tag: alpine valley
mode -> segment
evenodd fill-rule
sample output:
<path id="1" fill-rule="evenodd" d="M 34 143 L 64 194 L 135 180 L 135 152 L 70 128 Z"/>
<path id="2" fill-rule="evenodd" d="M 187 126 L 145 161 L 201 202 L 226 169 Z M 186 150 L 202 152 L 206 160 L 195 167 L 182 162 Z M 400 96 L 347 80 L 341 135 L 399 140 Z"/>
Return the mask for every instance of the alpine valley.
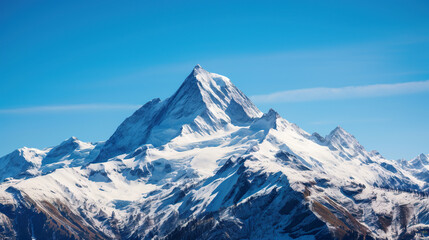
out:
<path id="1" fill-rule="evenodd" d="M 273 110 L 263 113 L 226 77 L 209 72 L 197 65 L 175 93 L 166 100 L 154 99 L 144 105 L 122 123 L 106 142 L 85 143 L 73 137 L 56 146 L 41 150 L 24 147 L 0 158 L 0 239 L 267 239 L 423 239 L 429 235 L 429 156 L 423 154 L 410 161 L 386 159 L 375 151 L 368 151 L 349 133 L 339 126 L 324 138 L 316 133 L 310 134 L 284 119 Z"/>

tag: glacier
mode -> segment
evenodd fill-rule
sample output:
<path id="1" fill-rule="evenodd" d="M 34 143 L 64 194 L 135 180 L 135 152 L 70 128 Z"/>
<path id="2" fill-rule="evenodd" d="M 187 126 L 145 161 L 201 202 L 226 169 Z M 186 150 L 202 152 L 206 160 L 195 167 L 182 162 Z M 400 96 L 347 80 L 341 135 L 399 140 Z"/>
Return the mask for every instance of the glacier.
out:
<path id="1" fill-rule="evenodd" d="M 5 239 L 415 239 L 427 237 L 429 232 L 429 155 L 422 154 L 409 161 L 385 159 L 378 151 L 367 151 L 352 134 L 339 127 L 324 137 L 317 133 L 311 134 L 283 118 L 273 108 L 264 114 L 226 77 L 207 71 L 198 64 L 171 98 L 151 100 L 126 119 L 105 142 L 87 143 L 72 137 L 56 146 L 44 149 L 22 148 L 0 158 L 0 238 Z"/>

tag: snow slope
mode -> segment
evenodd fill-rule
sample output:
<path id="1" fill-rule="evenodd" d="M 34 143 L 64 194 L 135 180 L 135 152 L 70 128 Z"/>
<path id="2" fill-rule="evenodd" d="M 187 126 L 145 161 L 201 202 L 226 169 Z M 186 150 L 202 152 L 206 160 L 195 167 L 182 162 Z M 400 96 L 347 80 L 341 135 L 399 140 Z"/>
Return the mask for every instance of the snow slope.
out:
<path id="1" fill-rule="evenodd" d="M 339 126 L 324 138 L 316 133 L 310 134 L 284 119 L 272 109 L 263 115 L 253 103 L 224 76 L 207 72 L 198 64 L 175 93 L 166 100 L 155 99 L 144 105 L 122 123 L 105 143 L 87 144 L 72 137 L 55 147 L 42 150 L 23 148 L 1 158 L 0 211 L 0 237 L 12 239 L 231 239 L 412 239 L 426 234 L 429 229 L 428 171 L 428 155 L 421 155 L 409 162 L 388 160 L 375 151 L 369 152 L 349 133 Z"/>

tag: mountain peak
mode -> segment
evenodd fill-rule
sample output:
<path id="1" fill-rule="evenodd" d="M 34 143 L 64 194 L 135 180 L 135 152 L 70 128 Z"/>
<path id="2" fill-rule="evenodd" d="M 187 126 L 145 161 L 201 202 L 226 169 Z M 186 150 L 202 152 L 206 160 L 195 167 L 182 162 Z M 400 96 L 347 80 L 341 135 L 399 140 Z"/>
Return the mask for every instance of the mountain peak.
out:
<path id="1" fill-rule="evenodd" d="M 235 87 L 230 80 L 230 79 L 224 76 L 217 74 L 208 72 L 208 71 L 203 68 L 198 64 L 193 68 L 193 69 L 191 73 L 185 80 L 182 85 L 197 84 L 200 91 L 208 91 L 210 92 L 215 91 L 215 95 L 219 95 L 220 92 L 216 92 L 217 91 L 221 91 L 221 89 L 226 87 L 235 88 Z"/>
<path id="2" fill-rule="evenodd" d="M 61 144 L 70 143 L 79 141 L 79 139 L 77 137 L 73 136 L 63 141 Z"/>
<path id="3" fill-rule="evenodd" d="M 208 72 L 203 68 L 202 69 L 201 65 L 197 64 L 193 69 L 191 74 L 189 75 L 195 76 L 199 74 L 206 73 Z"/>
<path id="4" fill-rule="evenodd" d="M 75 137 L 70 137 L 51 149 L 43 160 L 44 165 L 56 162 L 57 161 L 62 157 L 72 153 L 74 151 L 80 147 L 80 143 L 82 143 Z"/>
<path id="5" fill-rule="evenodd" d="M 425 165 L 429 165 L 429 159 L 428 155 L 422 153 L 415 158 L 410 161 L 410 164 L 415 168 L 420 168 L 424 166 Z"/>
<path id="6" fill-rule="evenodd" d="M 281 118 L 280 117 L 280 116 L 276 111 L 271 108 L 270 108 L 268 112 L 264 114 L 258 119 L 254 121 L 250 127 L 250 129 L 257 130 L 262 130 L 267 131 L 271 129 L 275 129 L 277 126 L 277 119 Z"/>
<path id="7" fill-rule="evenodd" d="M 335 149 L 341 150 L 346 152 L 351 156 L 362 153 L 364 150 L 363 146 L 359 143 L 353 135 L 349 133 L 340 126 L 338 126 L 328 134 L 325 138 L 326 142 L 332 147 Z"/>
<path id="8" fill-rule="evenodd" d="M 0 158 L 0 182 L 9 177 L 18 178 L 26 177 L 28 175 L 37 174 L 37 169 L 41 164 L 42 159 L 45 155 L 44 151 L 33 148 L 25 147 L 18 149 L 7 155 Z"/>
<path id="9" fill-rule="evenodd" d="M 102 161 L 106 160 L 111 156 L 116 156 L 123 153 L 127 153 L 134 150 L 138 147 L 145 144 L 151 144 L 156 147 L 167 143 L 174 138 L 181 135 L 194 134 L 203 136 L 212 134 L 223 129 L 229 124 L 235 125 L 250 124 L 253 120 L 262 116 L 262 112 L 237 88 L 236 88 L 228 78 L 218 74 L 208 72 L 199 65 L 196 65 L 176 92 L 169 98 L 163 101 L 153 101 L 146 104 L 123 122 L 112 136 L 106 143 L 96 161 Z"/>
<path id="10" fill-rule="evenodd" d="M 57 146 L 55 147 L 60 147 L 73 145 L 74 146 L 78 146 L 80 141 L 79 139 L 73 136 L 67 139 L 62 142 Z"/>
<path id="11" fill-rule="evenodd" d="M 244 114 L 249 118 L 257 118 L 263 115 L 250 100 L 247 96 L 246 96 L 226 77 L 215 73 L 211 73 L 202 68 L 200 65 L 196 65 L 190 75 L 186 79 L 179 89 L 168 101 L 173 102 L 179 101 L 182 104 L 201 104 L 201 108 L 210 115 L 211 118 L 228 122 L 234 118 L 236 113 L 241 114 L 244 110 Z M 242 108 L 242 111 L 234 112 L 227 110 L 232 107 L 235 108 Z"/>
<path id="12" fill-rule="evenodd" d="M 266 115 L 271 116 L 277 119 L 277 118 L 281 117 L 280 116 L 277 111 L 276 111 L 273 109 L 271 107 Z"/>
<path id="13" fill-rule="evenodd" d="M 336 134 L 348 134 L 342 127 L 338 125 L 336 128 L 331 131 L 331 133 Z"/>
<path id="14" fill-rule="evenodd" d="M 338 126 L 330 132 L 325 138 L 327 141 L 331 141 L 331 140 L 340 138 L 342 139 L 347 138 L 351 139 L 355 139 L 354 136 L 349 133 L 340 126 Z"/>

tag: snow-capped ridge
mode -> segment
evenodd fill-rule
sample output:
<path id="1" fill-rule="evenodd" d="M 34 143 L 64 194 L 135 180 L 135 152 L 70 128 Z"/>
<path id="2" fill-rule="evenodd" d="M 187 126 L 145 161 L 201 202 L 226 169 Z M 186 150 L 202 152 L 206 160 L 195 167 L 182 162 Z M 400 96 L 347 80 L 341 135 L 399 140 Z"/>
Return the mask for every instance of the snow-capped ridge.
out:
<path id="1" fill-rule="evenodd" d="M 429 165 L 429 155 L 427 155 L 423 153 L 421 153 L 417 158 L 421 160 L 423 164 L 427 165 L 428 163 Z"/>
<path id="2" fill-rule="evenodd" d="M 22 178 L 39 174 L 39 169 L 41 165 L 42 159 L 46 156 L 46 151 L 40 150 L 39 149 L 23 147 L 12 152 L 0 158 L 0 182 L 8 178 Z"/>
<path id="3" fill-rule="evenodd" d="M 265 116 L 269 118 L 273 118 L 275 119 L 280 118 L 280 116 L 277 111 L 273 110 L 275 109 L 270 108 L 268 112 L 268 113 L 265 114 Z"/>
<path id="4" fill-rule="evenodd" d="M 275 129 L 277 126 L 277 119 L 281 118 L 279 114 L 275 111 L 275 110 L 271 109 L 270 110 L 258 119 L 257 119 L 251 124 L 250 129 L 253 130 L 262 130 L 267 131 L 271 129 Z"/>
<path id="5" fill-rule="evenodd" d="M 78 164 L 86 158 L 95 146 L 94 144 L 83 142 L 76 137 L 72 136 L 53 148 L 48 151 L 42 162 L 42 165 L 46 165 L 56 163 L 63 160 L 69 159 L 73 159 L 74 163 L 72 165 L 74 166 Z"/>
<path id="6" fill-rule="evenodd" d="M 192 71 L 174 94 L 169 98 L 162 101 L 156 98 L 143 106 L 123 122 L 107 142 L 97 158 L 96 162 L 107 161 L 110 157 L 125 153 L 129 153 L 144 144 L 151 144 L 156 147 L 162 146 L 178 136 L 184 136 L 188 135 L 199 136 L 207 136 L 219 131 L 223 131 L 231 125 L 237 126 L 250 123 L 254 120 L 262 116 L 262 114 L 259 110 L 250 100 L 250 99 L 234 86 L 228 78 L 220 75 L 208 72 L 199 65 L 196 65 Z"/>
<path id="7" fill-rule="evenodd" d="M 360 160 L 366 163 L 373 162 L 368 158 L 371 154 L 367 152 L 363 146 L 358 142 L 356 138 L 341 127 L 338 126 L 328 134 L 324 139 L 326 140 L 325 144 L 332 150 L 341 152 L 346 158 L 350 159 L 355 158 L 359 156 Z"/>
<path id="8" fill-rule="evenodd" d="M 319 134 L 320 133 L 315 132 L 313 134 L 312 132 L 311 139 L 319 144 L 323 145 L 326 144 L 326 139 Z"/>
<path id="9" fill-rule="evenodd" d="M 344 130 L 341 126 L 338 126 L 335 128 L 326 136 L 325 137 L 326 140 L 329 141 L 333 138 L 337 136 L 340 137 L 352 137 L 354 138 L 351 134 Z"/>
<path id="10" fill-rule="evenodd" d="M 330 132 L 325 138 L 326 141 L 332 146 L 338 148 L 363 148 L 359 143 L 354 136 L 349 133 L 339 126 L 338 126 Z"/>
<path id="11" fill-rule="evenodd" d="M 133 150 L 146 142 L 150 132 L 150 128 L 155 125 L 159 118 L 159 112 L 165 103 L 158 98 L 154 98 L 135 111 L 132 115 L 124 120 L 118 127 L 113 135 L 107 140 L 102 148 L 101 147 L 100 153 L 94 161 L 95 162 L 101 162 L 106 160 L 111 157 Z"/>
<path id="12" fill-rule="evenodd" d="M 429 159 L 428 155 L 422 153 L 413 159 L 409 161 L 409 165 L 410 165 L 414 168 L 421 168 L 425 166 L 429 166 Z"/>
<path id="13" fill-rule="evenodd" d="M 73 167 L 82 166 L 88 162 L 91 162 L 98 154 L 98 148 L 102 146 L 103 142 L 97 143 L 89 143 L 83 142 L 74 137 L 70 137 L 59 144 L 59 145 L 41 150 L 34 148 L 23 147 L 12 152 L 0 158 L 0 182 L 7 178 L 21 179 L 34 177 L 51 172 L 59 168 L 68 167 Z"/>

